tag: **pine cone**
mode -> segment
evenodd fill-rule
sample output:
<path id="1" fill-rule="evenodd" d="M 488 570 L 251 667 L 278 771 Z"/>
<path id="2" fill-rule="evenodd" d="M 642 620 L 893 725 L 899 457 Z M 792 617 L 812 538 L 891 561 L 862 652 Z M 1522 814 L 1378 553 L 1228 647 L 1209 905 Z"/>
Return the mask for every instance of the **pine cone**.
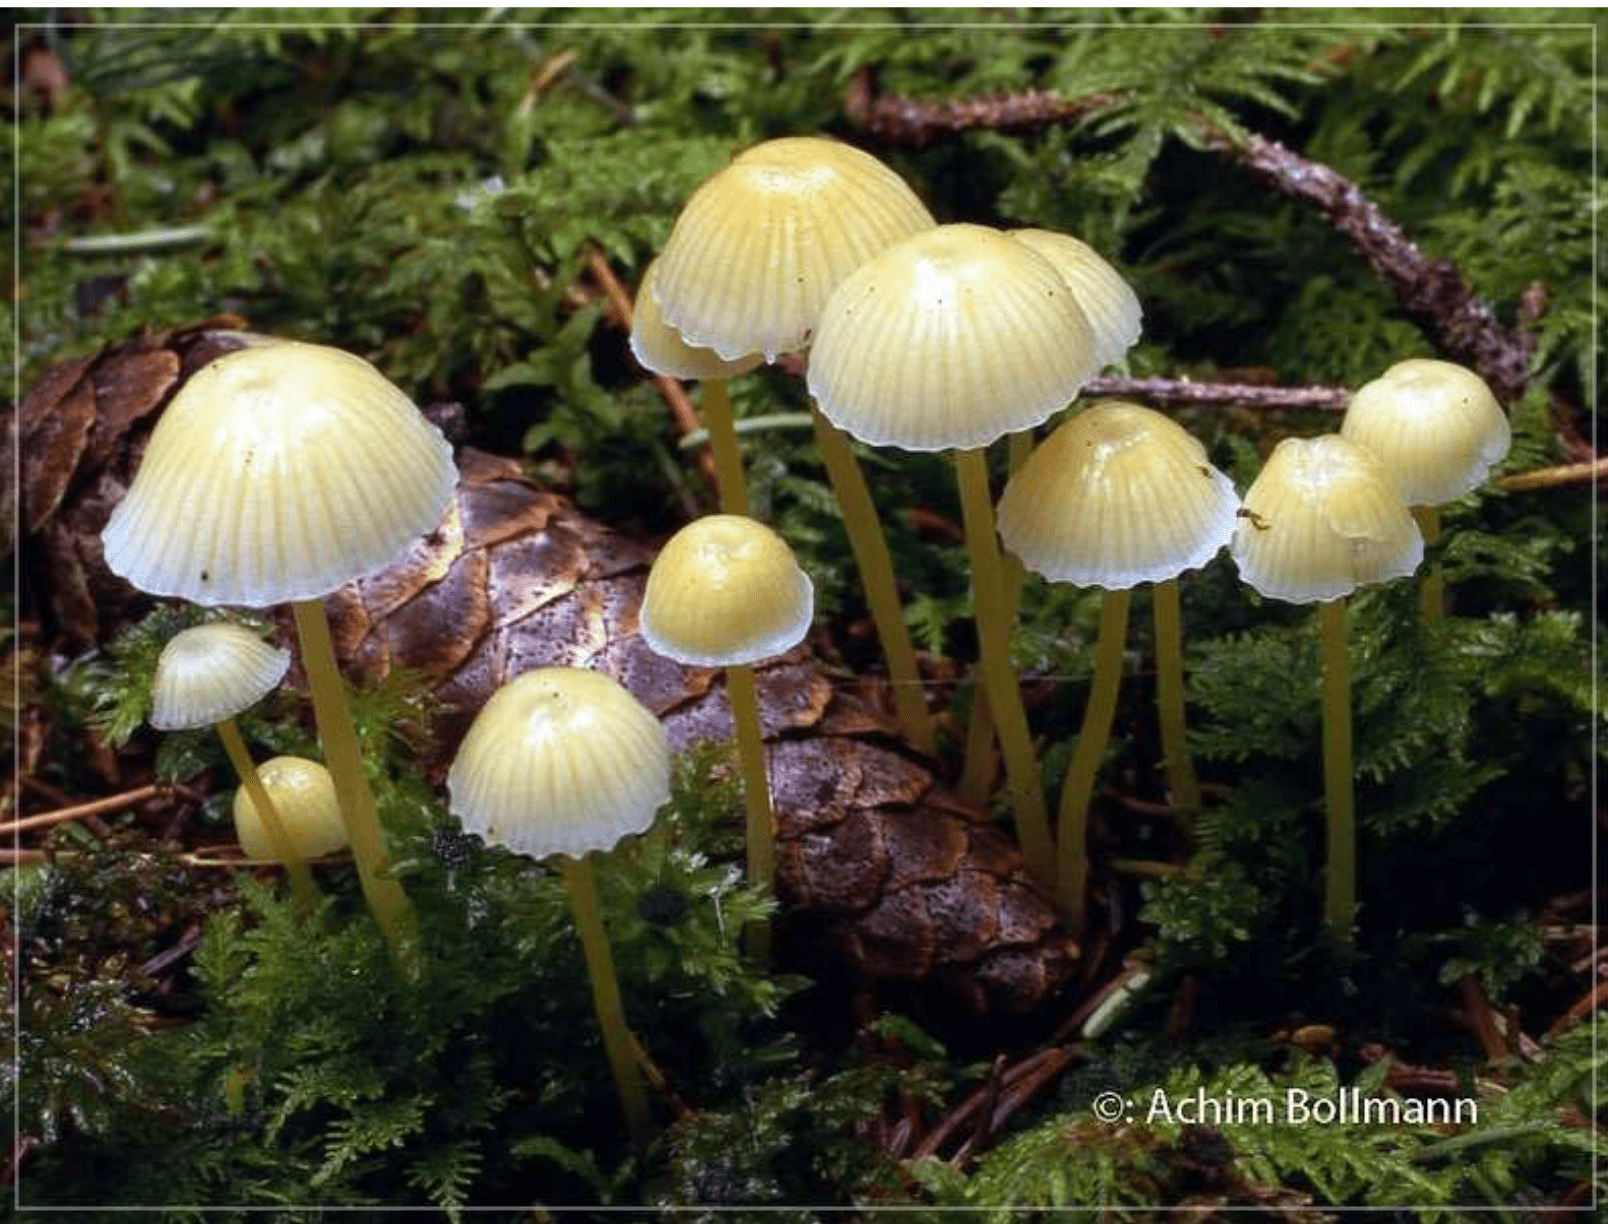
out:
<path id="1" fill-rule="evenodd" d="M 827 948 L 868 984 L 896 983 L 931 989 L 972 1015 L 1025 1013 L 1043 1005 L 1070 979 L 1078 953 L 1015 847 L 978 811 L 942 789 L 928 765 L 904 745 L 877 711 L 837 685 L 803 648 L 755 668 L 778 826 L 778 889 L 796 945 Z M 637 633 L 637 615 L 652 551 L 605 528 L 524 478 L 518 463 L 464 449 L 456 503 L 441 526 L 383 572 L 342 589 L 327 600 L 337 647 L 351 676 L 374 681 L 398 666 L 422 674 L 446 709 L 429 766 L 438 778 L 478 709 L 497 687 L 531 667 L 555 664 L 583 665 L 613 674 L 663 719 L 675 748 L 733 736 L 720 672 L 677 664 L 651 653 Z M 72 644 L 90 646 L 136 613 L 142 598 L 103 566 L 98 534 L 129 481 L 159 411 L 189 372 L 240 343 L 237 320 L 213 321 L 142 339 L 51 369 L 24 400 L 18 420 L 25 455 L 22 496 L 29 554 L 24 586 Z"/>

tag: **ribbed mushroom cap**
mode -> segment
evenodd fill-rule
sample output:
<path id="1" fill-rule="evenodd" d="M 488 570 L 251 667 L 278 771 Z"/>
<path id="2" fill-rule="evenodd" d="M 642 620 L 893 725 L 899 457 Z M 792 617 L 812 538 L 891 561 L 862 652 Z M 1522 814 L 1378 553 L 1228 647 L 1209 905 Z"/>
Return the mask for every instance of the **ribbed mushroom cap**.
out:
<path id="1" fill-rule="evenodd" d="M 1109 400 L 1077 412 L 1049 436 L 1008 483 L 997 508 L 997 526 L 1004 545 L 1030 569 L 1051 580 L 1113 589 L 1166 580 L 1207 563 L 1233 536 L 1239 500 L 1230 480 L 1210 464 L 1203 445 L 1180 426 L 1158 411 Z"/>
<path id="2" fill-rule="evenodd" d="M 753 353 L 736 361 L 726 361 L 712 350 L 689 345 L 677 331 L 665 322 L 655 297 L 658 263 L 655 259 L 643 274 L 634 308 L 630 340 L 630 348 L 640 364 L 652 372 L 682 379 L 708 379 L 737 377 L 761 364 L 759 353 Z"/>
<path id="3" fill-rule="evenodd" d="M 809 361 L 808 386 L 824 415 L 835 425 L 865 442 L 919 451 L 980 448 L 1004 434 L 1034 427 L 1068 404 L 1098 368 L 1094 336 L 1067 283 L 1050 263 L 1024 245 L 997 231 L 976 225 L 946 225 L 905 240 L 859 268 L 837 288 L 823 313 Z"/>
<path id="4" fill-rule="evenodd" d="M 1491 467 L 1506 456 L 1512 439 L 1509 419 L 1485 382 L 1471 371 L 1452 363 L 1428 359 L 1411 359 L 1393 365 L 1383 375 L 1360 388 L 1350 399 L 1341 427 L 1342 436 L 1375 452 L 1409 505 L 1436 506 L 1454 500 L 1480 485 Z"/>
<path id="5" fill-rule="evenodd" d="M 662 252 L 655 291 L 662 318 L 691 345 L 714 350 L 724 360 L 738 360 L 758 351 L 768 360 L 806 346 L 829 294 L 856 267 L 891 244 L 935 224 L 931 214 L 899 176 L 869 154 L 838 142 L 814 136 L 771 140 L 748 149 L 699 187 L 685 205 Z"/>
<path id="6" fill-rule="evenodd" d="M 175 634 L 160 653 L 152 685 L 152 707 L 149 720 L 153 727 L 167 731 L 209 726 L 231 718 L 263 698 L 283 681 L 290 664 L 289 652 L 269 645 L 244 626 L 228 622 L 216 622 L 187 629 Z"/>
<path id="7" fill-rule="evenodd" d="M 1142 329 L 1142 308 L 1137 295 L 1121 275 L 1090 246 L 1068 235 L 1037 229 L 1009 230 L 1009 236 L 1027 245 L 1053 265 L 1070 287 L 1094 334 L 1097 365 L 1102 367 L 1122 363 L 1129 348 L 1139 339 Z"/>
<path id="8" fill-rule="evenodd" d="M 1346 595 L 1360 586 L 1411 575 L 1423 558 L 1423 539 L 1404 501 L 1393 485 L 1379 460 L 1369 451 L 1333 433 L 1310 439 L 1287 438 L 1278 444 L 1244 498 L 1243 514 L 1229 547 L 1244 580 L 1262 595 L 1296 603 L 1327 601 Z"/>
<path id="9" fill-rule="evenodd" d="M 257 768 L 258 776 L 296 852 L 304 860 L 315 859 L 346 848 L 348 841 L 332 776 L 322 764 L 302 758 L 283 756 L 270 759 Z M 244 786 L 236 791 L 233 810 L 237 839 L 250 859 L 278 860 L 255 804 Z"/>
<path id="10" fill-rule="evenodd" d="M 666 543 L 652 565 L 639 613 L 640 634 L 654 652 L 692 666 L 719 666 L 752 663 L 784 653 L 806 637 L 813 617 L 813 585 L 782 538 L 766 526 L 746 516 L 715 514 L 698 519 L 681 529 Z"/>
<path id="11" fill-rule="evenodd" d="M 338 349 L 276 340 L 220 356 L 190 377 L 165 410 L 130 489 L 114 510 L 102 537 L 108 566 L 141 590 L 207 605 L 233 604 L 257 607 L 320 597 L 391 562 L 409 541 L 438 527 L 457 483 L 450 446 L 401 391 L 364 360 Z"/>
<path id="12" fill-rule="evenodd" d="M 467 830 L 489 842 L 535 858 L 561 853 L 576 857 L 612 847 L 621 837 L 645 831 L 670 794 L 670 754 L 664 726 L 628 691 L 607 674 L 574 667 L 546 667 L 527 672 L 497 690 L 479 711 L 448 773 L 449 808 Z"/>

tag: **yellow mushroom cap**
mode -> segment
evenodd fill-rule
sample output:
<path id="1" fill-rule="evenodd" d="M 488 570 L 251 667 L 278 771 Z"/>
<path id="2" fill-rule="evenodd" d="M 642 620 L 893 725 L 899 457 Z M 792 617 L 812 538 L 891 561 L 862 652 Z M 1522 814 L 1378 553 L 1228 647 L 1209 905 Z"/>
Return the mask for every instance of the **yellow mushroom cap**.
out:
<path id="1" fill-rule="evenodd" d="M 1486 383 L 1475 373 L 1451 362 L 1412 358 L 1392 366 L 1383 375 L 1360 388 L 1350 399 L 1341 428 L 1342 436 L 1375 452 L 1409 505 L 1437 506 L 1456 499 L 1481 484 L 1491 467 L 1506 456 L 1511 442 L 1510 421 Z"/>
<path id="2" fill-rule="evenodd" d="M 1423 557 L 1423 539 L 1407 507 L 1379 460 L 1369 451 L 1336 434 L 1307 439 L 1287 438 L 1278 444 L 1244 498 L 1244 512 L 1229 547 L 1244 580 L 1264 596 L 1297 603 L 1328 601 L 1344 596 L 1361 586 L 1412 574 Z"/>
<path id="3" fill-rule="evenodd" d="M 1055 268 L 1025 245 L 995 230 L 973 225 L 945 225 L 910 238 L 865 264 L 837 287 L 822 316 L 809 362 L 808 386 L 825 417 L 863 442 L 920 451 L 981 447 L 1004 434 L 1036 426 L 1070 402 L 1098 369 L 1094 336 L 1071 291 Z"/>
<path id="4" fill-rule="evenodd" d="M 162 414 L 131 487 L 113 512 L 102 536 L 108 566 L 142 590 L 207 605 L 232 604 L 259 607 L 322 596 L 391 562 L 411 539 L 436 529 L 452 498 L 457 478 L 449 444 L 401 392 L 363 359 L 330 347 L 274 340 L 224 354 L 190 377 Z"/>
<path id="5" fill-rule="evenodd" d="M 1142 329 L 1142 308 L 1138 297 L 1123 277 L 1090 246 L 1068 235 L 1037 229 L 1009 230 L 1010 237 L 1027 245 L 1053 265 L 1073 291 L 1075 299 L 1091 326 L 1096 344 L 1096 361 L 1100 368 L 1122 362 L 1129 348 L 1139 339 Z"/>
<path id="6" fill-rule="evenodd" d="M 229 719 L 259 701 L 281 683 L 289 669 L 290 652 L 271 646 L 244 626 L 228 622 L 216 622 L 187 629 L 175 634 L 160 653 L 152 685 L 151 725 L 160 730 L 177 730 L 211 725 Z"/>
<path id="7" fill-rule="evenodd" d="M 1170 418 L 1154 410 L 1109 400 L 1076 413 L 1049 436 L 1008 483 L 997 508 L 997 526 L 1004 545 L 1030 569 L 1051 580 L 1113 589 L 1166 580 L 1207 563 L 1231 538 L 1240 501 L 1229 479 L 1210 464 L 1202 444 Z"/>
<path id="8" fill-rule="evenodd" d="M 450 809 L 468 831 L 491 843 L 538 859 L 557 853 L 579 858 L 590 851 L 610 849 L 621 837 L 644 831 L 669 797 L 670 755 L 665 728 L 630 692 L 607 674 L 574 667 L 546 667 L 527 672 L 497 690 L 481 709 L 461 745 L 447 777 Z"/>
<path id="9" fill-rule="evenodd" d="M 663 547 L 651 568 L 639 614 L 640 635 L 656 653 L 690 665 L 717 666 L 752 663 L 783 653 L 804 640 L 813 618 L 813 586 L 784 540 L 768 527 L 746 516 L 717 514 L 700 518 L 678 531 Z"/>
<path id="10" fill-rule="evenodd" d="M 663 320 L 693 346 L 711 349 L 724 360 L 737 360 L 757 351 L 768 361 L 807 344 L 830 292 L 856 267 L 891 244 L 935 224 L 931 214 L 899 176 L 875 158 L 851 146 L 819 137 L 792 137 L 765 142 L 748 149 L 699 187 L 685 205 L 660 256 L 655 292 Z"/>
<path id="11" fill-rule="evenodd" d="M 306 861 L 345 849 L 348 842 L 332 776 L 322 764 L 302 758 L 283 756 L 270 759 L 257 768 L 258 776 L 297 854 Z M 249 791 L 242 787 L 236 793 L 233 810 L 237 839 L 249 858 L 278 860 Z"/>
<path id="12" fill-rule="evenodd" d="M 665 323 L 655 297 L 658 263 L 657 259 L 649 264 L 642 277 L 633 313 L 630 344 L 633 353 L 642 366 L 652 372 L 682 379 L 735 378 L 761 364 L 760 354 L 754 353 L 735 361 L 724 360 L 712 350 L 689 345 L 676 330 Z"/>

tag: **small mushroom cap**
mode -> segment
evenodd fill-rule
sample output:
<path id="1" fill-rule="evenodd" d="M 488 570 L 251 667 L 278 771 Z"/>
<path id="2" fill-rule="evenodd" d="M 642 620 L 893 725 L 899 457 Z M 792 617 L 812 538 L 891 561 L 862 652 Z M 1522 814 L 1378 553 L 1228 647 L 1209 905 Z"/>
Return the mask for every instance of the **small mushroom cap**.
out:
<path id="1" fill-rule="evenodd" d="M 231 604 L 257 607 L 320 597 L 391 562 L 409 541 L 438 527 L 453 495 L 457 477 L 448 443 L 405 396 L 366 361 L 334 348 L 273 340 L 224 354 L 194 374 L 168 405 L 150 440 L 134 482 L 114 510 L 102 537 L 108 566 L 141 590 L 207 605 Z"/>
<path id="2" fill-rule="evenodd" d="M 1059 272 L 1027 246 L 985 226 L 945 225 L 901 242 L 859 268 L 836 289 L 823 313 L 808 365 L 808 388 L 829 421 L 862 441 L 916 451 L 979 448 L 1003 435 L 1036 426 L 1069 403 L 1098 369 L 1093 331 Z"/>
<path id="3" fill-rule="evenodd" d="M 711 349 L 724 360 L 738 360 L 757 352 L 769 360 L 807 345 L 828 296 L 844 277 L 887 246 L 935 224 L 931 214 L 902 179 L 874 157 L 848 145 L 818 137 L 792 137 L 765 142 L 748 149 L 696 190 L 684 207 L 660 256 L 660 271 L 655 288 L 662 317 L 690 345 Z"/>
<path id="4" fill-rule="evenodd" d="M 152 685 L 151 726 L 166 731 L 208 726 L 230 719 L 259 701 L 282 682 L 290 666 L 290 652 L 271 646 L 244 626 L 229 622 L 216 622 L 190 628 L 175 634 L 160 653 Z"/>
<path id="5" fill-rule="evenodd" d="M 609 850 L 621 837 L 645 831 L 670 794 L 670 754 L 665 728 L 632 694 L 607 674 L 574 667 L 545 667 L 525 673 L 493 693 L 472 724 L 448 773 L 449 808 L 467 830 L 488 842 L 537 859 L 560 853 L 579 858 L 592 850 Z"/>
<path id="6" fill-rule="evenodd" d="M 663 546 L 650 571 L 639 614 L 640 634 L 654 652 L 692 666 L 719 666 L 752 663 L 784 653 L 806 637 L 813 618 L 813 585 L 784 540 L 768 527 L 746 516 L 718 514 L 696 520 L 680 530 Z"/>
<path id="7" fill-rule="evenodd" d="M 1413 574 L 1423 557 L 1423 539 L 1407 507 L 1379 460 L 1369 451 L 1334 433 L 1310 439 L 1287 438 L 1279 443 L 1245 496 L 1242 517 L 1229 547 L 1244 580 L 1262 595 L 1294 603 L 1328 601 L 1347 595 L 1360 586 Z"/>
<path id="8" fill-rule="evenodd" d="M 1383 375 L 1360 388 L 1350 399 L 1341 427 L 1342 436 L 1375 452 L 1409 505 L 1437 506 L 1458 498 L 1483 483 L 1491 467 L 1506 456 L 1512 440 L 1509 419 L 1485 382 L 1475 373 L 1451 362 L 1412 358 L 1392 366 Z"/>
<path id="9" fill-rule="evenodd" d="M 332 776 L 322 764 L 302 758 L 281 755 L 258 766 L 257 774 L 297 854 L 306 861 L 347 848 L 348 842 Z M 237 839 L 249 858 L 278 861 L 253 799 L 243 786 L 236 791 L 233 809 Z"/>
<path id="10" fill-rule="evenodd" d="M 1170 418 L 1158 412 L 1123 402 L 1104 401 L 1078 412 L 1055 430 L 1008 483 L 997 508 L 997 525 L 1003 544 L 1030 569 L 1051 580 L 1113 589 L 1166 580 L 1207 563 L 1234 535 L 1239 499 L 1230 480 L 1210 464 L 1202 444 Z"/>
<path id="11" fill-rule="evenodd" d="M 1100 368 L 1121 363 L 1130 347 L 1139 339 L 1142 329 L 1142 307 L 1137 295 L 1123 277 L 1091 247 L 1072 236 L 1039 229 L 1009 230 L 1010 237 L 1027 245 L 1053 265 L 1073 291 L 1075 299 L 1091 326 L 1096 344 L 1096 360 Z"/>
<path id="12" fill-rule="evenodd" d="M 633 313 L 630 346 L 639 364 L 652 372 L 682 379 L 735 378 L 761 364 L 759 353 L 753 353 L 736 361 L 726 361 L 712 350 L 689 345 L 676 330 L 665 323 L 655 297 L 658 263 L 657 259 L 649 264 L 642 277 Z"/>

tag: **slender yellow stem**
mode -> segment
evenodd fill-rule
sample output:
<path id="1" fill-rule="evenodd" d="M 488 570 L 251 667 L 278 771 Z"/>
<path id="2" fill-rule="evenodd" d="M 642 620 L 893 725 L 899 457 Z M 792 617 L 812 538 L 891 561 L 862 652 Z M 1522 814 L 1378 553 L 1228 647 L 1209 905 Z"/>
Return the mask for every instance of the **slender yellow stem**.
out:
<path id="1" fill-rule="evenodd" d="M 1007 598 L 1003 564 L 996 540 L 985 453 L 981 448 L 956 452 L 955 460 L 966 539 L 972 565 L 972 583 L 981 670 L 1003 756 L 1017 833 L 1028 865 L 1047 886 L 1054 881 L 1055 859 L 1036 755 L 1010 654 L 1011 608 Z"/>
<path id="2" fill-rule="evenodd" d="M 1420 582 L 1419 591 L 1420 617 L 1424 625 L 1433 624 L 1443 619 L 1445 582 L 1442 569 L 1438 560 L 1430 563 Z M 1419 527 L 1427 550 L 1437 543 L 1441 534 L 1441 516 L 1438 508 L 1430 506 L 1414 506 L 1411 512 Z"/>
<path id="3" fill-rule="evenodd" d="M 703 405 L 705 421 L 715 462 L 721 510 L 729 514 L 749 514 L 749 504 L 744 468 L 737 437 L 734 413 L 724 379 L 712 378 L 703 381 Z"/>
<path id="4" fill-rule="evenodd" d="M 293 602 L 292 609 L 326 764 L 331 774 L 365 898 L 399 968 L 410 973 L 416 961 L 417 919 L 410 901 L 391 873 L 389 856 L 372 793 L 363 766 L 359 744 L 336 659 L 323 601 L 315 599 Z"/>
<path id="5" fill-rule="evenodd" d="M 652 1137 L 647 1098 L 636 1054 L 636 1041 L 628 1029 L 610 946 L 602 919 L 593 872 L 588 859 L 560 855 L 559 860 L 588 971 L 594 1008 L 631 1142 L 638 1151 L 646 1150 Z"/>
<path id="6" fill-rule="evenodd" d="M 997 776 L 998 757 L 995 751 L 994 725 L 986 686 L 980 674 L 975 677 L 968 717 L 963 769 L 956 785 L 957 794 L 975 804 L 985 804 L 993 790 Z"/>
<path id="7" fill-rule="evenodd" d="M 764 744 L 755 684 L 751 668 L 745 665 L 733 665 L 726 668 L 727 690 L 734 721 L 745 795 L 747 868 L 749 883 L 773 891 L 775 870 L 774 825 Z M 769 960 L 769 930 L 767 924 L 755 923 L 746 933 L 749 952 L 758 962 Z"/>
<path id="8" fill-rule="evenodd" d="M 994 728 L 985 687 L 979 678 L 974 688 L 968 720 L 963 770 L 957 788 L 959 795 L 976 803 L 984 803 L 992 790 L 997 772 Z M 1008 618 L 1014 626 L 1026 572 L 1018 558 L 1008 552 L 1001 554 L 1005 577 Z M 1031 430 L 1023 430 L 1008 436 L 1008 470 L 1012 476 L 1021 469 L 1033 451 L 1034 437 Z"/>
<path id="9" fill-rule="evenodd" d="M 285 866 L 296 908 L 303 914 L 309 913 L 316 907 L 318 895 L 307 861 L 296 851 L 295 844 L 261 780 L 242 736 L 232 719 L 225 719 L 214 725 L 230 760 L 260 819 L 276 858 Z"/>
<path id="10" fill-rule="evenodd" d="M 1325 920 L 1330 931 L 1342 948 L 1352 945 L 1356 890 L 1355 825 L 1350 694 L 1350 675 L 1345 598 L 1321 604 L 1319 610 L 1323 679 L 1322 702 L 1323 752 L 1327 831 L 1327 880 L 1325 894 Z"/>
<path id="11" fill-rule="evenodd" d="M 868 604 L 886 660 L 897 713 L 909 740 L 917 749 L 930 755 L 936 753 L 936 730 L 926 700 L 897 589 L 891 558 L 871 494 L 847 436 L 833 426 L 815 407 L 812 411 L 817 443 L 843 517 Z"/>
<path id="12" fill-rule="evenodd" d="M 1181 610 L 1178 584 L 1175 578 L 1152 585 L 1152 606 L 1157 664 L 1159 720 L 1165 767 L 1172 808 L 1184 812 L 1198 812 L 1201 807 L 1200 790 L 1187 744 Z"/>
<path id="13" fill-rule="evenodd" d="M 1063 786 L 1057 831 L 1058 859 L 1058 894 L 1075 931 L 1082 929 L 1089 862 L 1087 850 L 1087 818 L 1098 769 L 1104 755 L 1114 717 L 1126 637 L 1131 591 L 1106 589 L 1103 594 L 1094 669 L 1083 721 Z"/>

